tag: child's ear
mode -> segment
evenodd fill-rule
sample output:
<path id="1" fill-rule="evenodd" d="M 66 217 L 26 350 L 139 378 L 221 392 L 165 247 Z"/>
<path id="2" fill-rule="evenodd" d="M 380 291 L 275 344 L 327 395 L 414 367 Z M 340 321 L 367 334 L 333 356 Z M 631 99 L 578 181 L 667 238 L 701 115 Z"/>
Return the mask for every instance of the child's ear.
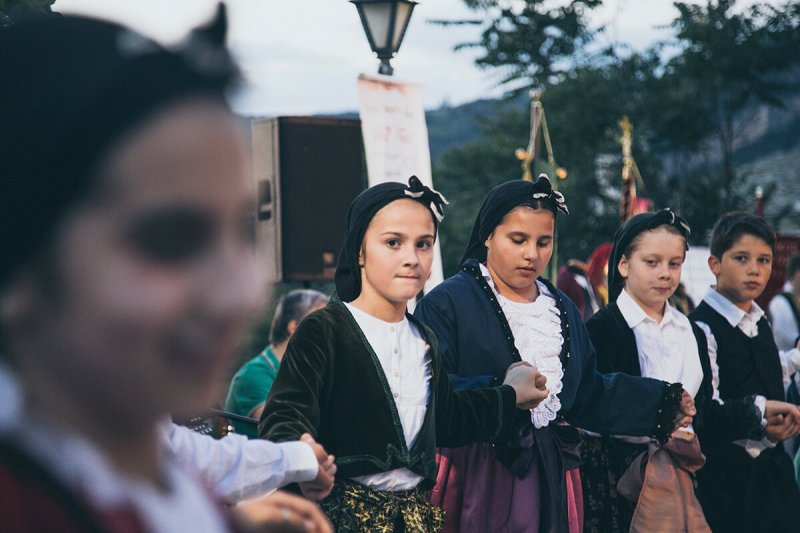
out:
<path id="1" fill-rule="evenodd" d="M 716 278 L 720 275 L 721 267 L 721 263 L 720 259 L 713 255 L 708 257 L 708 266 Z"/>
<path id="2" fill-rule="evenodd" d="M 620 260 L 617 266 L 618 271 L 623 279 L 627 279 L 629 274 L 629 265 L 627 257 L 624 254 L 620 259 Z"/>

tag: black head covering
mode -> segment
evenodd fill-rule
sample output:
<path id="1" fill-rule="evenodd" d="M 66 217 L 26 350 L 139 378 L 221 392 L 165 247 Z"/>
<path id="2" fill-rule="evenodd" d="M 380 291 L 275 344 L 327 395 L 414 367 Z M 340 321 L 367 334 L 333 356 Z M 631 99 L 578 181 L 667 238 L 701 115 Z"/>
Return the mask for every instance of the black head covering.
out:
<path id="1" fill-rule="evenodd" d="M 476 259 L 482 262 L 486 260 L 486 249 L 484 243 L 494 230 L 502 221 L 506 214 L 518 206 L 535 206 L 538 201 L 549 204 L 554 212 L 569 213 L 563 196 L 560 192 L 553 190 L 549 178 L 544 174 L 540 174 L 538 180 L 534 183 L 523 180 L 514 180 L 503 183 L 493 188 L 486 197 L 475 220 L 467 247 L 461 259 L 460 264 L 469 259 Z"/>
<path id="2" fill-rule="evenodd" d="M 688 238 L 691 232 L 690 228 L 686 220 L 675 214 L 669 207 L 654 213 L 644 213 L 636 215 L 628 220 L 615 232 L 613 245 L 608 266 L 608 285 L 610 302 L 616 301 L 624 286 L 624 280 L 620 274 L 617 267 L 621 258 L 633 240 L 640 234 L 646 231 L 651 230 L 663 225 L 675 227 L 687 241 L 686 249 L 688 250 Z"/>
<path id="3" fill-rule="evenodd" d="M 224 102 L 224 90 L 235 77 L 236 69 L 224 47 L 226 21 L 224 7 L 220 5 L 216 17 L 208 26 L 195 30 L 179 48 L 169 51 L 132 31 L 112 23 L 72 16 L 40 16 L 22 20 L 0 31 L 0 165 L 0 240 L 4 249 L 0 269 L 0 287 L 43 247 L 64 214 L 90 190 L 100 161 L 125 134 L 171 102 L 191 96 L 209 97 Z"/>
<path id="4" fill-rule="evenodd" d="M 350 205 L 347 218 L 345 239 L 339 255 L 335 277 L 336 293 L 342 301 L 349 302 L 357 298 L 361 291 L 361 276 L 358 261 L 359 253 L 365 233 L 370 222 L 378 211 L 393 201 L 404 199 L 411 199 L 419 202 L 431 211 L 435 227 L 438 228 L 438 224 L 443 218 L 443 209 L 447 202 L 443 195 L 423 185 L 416 176 L 411 176 L 407 185 L 397 182 L 386 182 L 369 188 L 358 195 Z"/>

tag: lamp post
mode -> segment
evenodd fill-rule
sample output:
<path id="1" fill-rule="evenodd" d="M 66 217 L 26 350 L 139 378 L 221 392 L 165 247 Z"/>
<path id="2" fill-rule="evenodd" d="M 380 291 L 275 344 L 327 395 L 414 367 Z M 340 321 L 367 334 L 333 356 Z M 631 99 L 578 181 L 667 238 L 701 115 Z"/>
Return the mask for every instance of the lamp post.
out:
<path id="1" fill-rule="evenodd" d="M 371 48 L 381 61 L 378 72 L 385 75 L 392 75 L 394 71 L 389 61 L 399 49 L 414 8 L 417 2 L 413 0 L 349 0 L 356 6 L 364 29 Z"/>

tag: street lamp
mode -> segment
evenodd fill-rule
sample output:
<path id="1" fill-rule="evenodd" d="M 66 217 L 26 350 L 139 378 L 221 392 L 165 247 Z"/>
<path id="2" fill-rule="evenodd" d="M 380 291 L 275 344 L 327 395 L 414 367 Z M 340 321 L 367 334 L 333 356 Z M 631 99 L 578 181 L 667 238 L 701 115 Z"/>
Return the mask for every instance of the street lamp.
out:
<path id="1" fill-rule="evenodd" d="M 413 0 L 350 0 L 356 7 L 372 50 L 381 61 L 378 74 L 392 75 L 393 71 L 390 60 L 399 49 L 413 10 L 417 2 Z"/>

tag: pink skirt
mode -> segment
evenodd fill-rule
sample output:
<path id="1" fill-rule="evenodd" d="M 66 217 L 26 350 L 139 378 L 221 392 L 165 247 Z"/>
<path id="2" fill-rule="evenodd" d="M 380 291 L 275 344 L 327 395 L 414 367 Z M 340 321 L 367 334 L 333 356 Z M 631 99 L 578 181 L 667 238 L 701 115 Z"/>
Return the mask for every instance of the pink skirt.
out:
<path id="1" fill-rule="evenodd" d="M 431 495 L 431 503 L 443 507 L 446 513 L 444 531 L 450 533 L 465 531 L 524 533 L 539 533 L 540 521 L 540 490 L 539 467 L 537 461 L 533 461 L 527 474 L 521 480 L 496 459 L 493 447 L 486 443 L 477 443 L 457 448 L 442 448 L 437 455 L 438 470 L 436 484 Z M 583 503 L 579 471 L 575 469 L 566 472 L 569 529 L 570 533 L 582 533 Z"/>

